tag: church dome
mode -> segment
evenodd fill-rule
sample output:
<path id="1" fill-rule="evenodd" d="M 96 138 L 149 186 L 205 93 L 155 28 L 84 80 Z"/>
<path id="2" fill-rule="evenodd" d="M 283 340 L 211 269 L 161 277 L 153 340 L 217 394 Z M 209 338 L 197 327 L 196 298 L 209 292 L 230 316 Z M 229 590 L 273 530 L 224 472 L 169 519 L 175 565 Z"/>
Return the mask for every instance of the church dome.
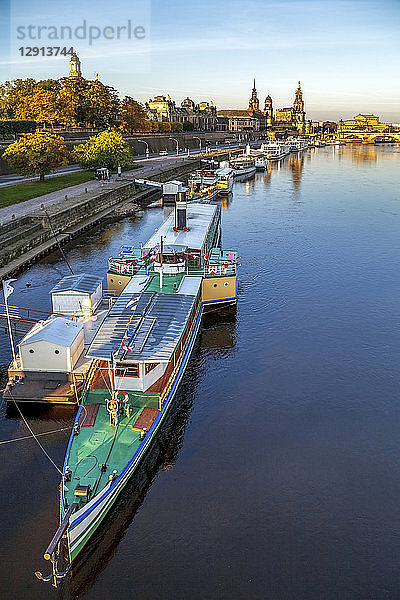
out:
<path id="1" fill-rule="evenodd" d="M 181 106 L 184 107 L 193 109 L 195 106 L 195 102 L 188 97 L 182 101 Z"/>

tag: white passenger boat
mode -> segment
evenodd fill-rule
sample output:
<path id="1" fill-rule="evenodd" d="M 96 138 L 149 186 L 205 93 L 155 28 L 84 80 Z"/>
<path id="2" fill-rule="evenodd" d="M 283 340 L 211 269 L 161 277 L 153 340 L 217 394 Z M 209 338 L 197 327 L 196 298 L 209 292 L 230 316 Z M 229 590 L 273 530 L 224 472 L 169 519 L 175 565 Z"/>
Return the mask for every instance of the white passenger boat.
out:
<path id="1" fill-rule="evenodd" d="M 277 142 L 273 142 L 268 144 L 265 144 L 261 147 L 268 161 L 277 161 L 283 159 L 287 155 L 289 151 L 286 145 L 280 144 L 275 143 Z"/>
<path id="2" fill-rule="evenodd" d="M 256 170 L 255 159 L 250 156 L 244 155 L 230 161 L 230 166 L 233 170 L 234 177 L 238 177 L 238 176 L 254 174 Z"/>
<path id="3" fill-rule="evenodd" d="M 259 156 L 255 158 L 255 166 L 257 171 L 264 171 L 267 165 L 267 158 L 264 156 Z"/>

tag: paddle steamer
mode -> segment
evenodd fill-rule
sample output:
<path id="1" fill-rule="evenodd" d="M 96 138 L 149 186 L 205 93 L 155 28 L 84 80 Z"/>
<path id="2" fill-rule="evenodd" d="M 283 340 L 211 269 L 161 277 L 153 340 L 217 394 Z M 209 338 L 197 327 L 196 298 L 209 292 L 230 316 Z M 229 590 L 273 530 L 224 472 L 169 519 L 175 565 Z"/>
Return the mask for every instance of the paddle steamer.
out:
<path id="1" fill-rule="evenodd" d="M 110 258 L 107 276 L 108 287 L 116 296 L 116 300 L 99 327 L 86 353 L 92 363 L 66 453 L 60 490 L 60 526 L 44 555 L 52 564 L 52 572 L 47 578 L 37 572 L 38 578 L 52 581 L 54 586 L 68 570 L 60 572 L 58 565 L 62 540 L 66 538 L 70 565 L 82 551 L 137 468 L 164 420 L 184 373 L 196 340 L 204 308 L 237 303 L 237 253 L 221 250 L 219 244 L 221 232 L 221 208 L 219 203 L 187 203 L 183 192 L 178 198 L 174 211 L 142 247 L 123 247 L 118 257 Z"/>

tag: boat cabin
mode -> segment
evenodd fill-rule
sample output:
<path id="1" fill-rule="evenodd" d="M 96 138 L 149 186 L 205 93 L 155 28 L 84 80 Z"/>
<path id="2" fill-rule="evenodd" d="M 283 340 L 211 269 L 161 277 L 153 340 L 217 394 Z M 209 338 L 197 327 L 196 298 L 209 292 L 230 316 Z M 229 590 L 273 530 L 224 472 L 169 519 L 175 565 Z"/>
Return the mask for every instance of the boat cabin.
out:
<path id="1" fill-rule="evenodd" d="M 87 353 L 87 357 L 109 363 L 111 355 L 113 356 L 114 389 L 160 394 L 164 387 L 167 379 L 178 362 L 200 309 L 202 277 L 183 276 L 179 281 L 179 287 L 154 292 L 150 290 L 133 299 L 132 293 L 122 293 L 114 304 L 95 336 Z"/>
<path id="2" fill-rule="evenodd" d="M 156 249 L 156 255 L 153 264 L 154 271 L 160 273 L 162 271 L 167 274 L 171 274 L 184 273 L 186 269 L 187 247 L 182 245 L 165 245 L 163 244 Z"/>
<path id="3" fill-rule="evenodd" d="M 187 194 L 188 188 L 181 181 L 177 180 L 172 180 L 163 184 L 162 189 L 162 193 L 163 203 L 168 204 L 166 203 L 173 204 L 176 200 L 179 193 Z"/>
<path id="4" fill-rule="evenodd" d="M 84 273 L 67 276 L 57 283 L 50 292 L 52 299 L 52 304 L 53 312 L 69 315 L 90 317 L 94 314 L 102 299 L 103 292 L 102 285 L 102 278 L 95 275 Z"/>
<path id="5" fill-rule="evenodd" d="M 35 371 L 57 372 L 70 373 L 84 350 L 84 329 L 83 324 L 64 317 L 59 316 L 50 318 L 34 325 L 19 343 L 19 355 L 22 372 Z"/>

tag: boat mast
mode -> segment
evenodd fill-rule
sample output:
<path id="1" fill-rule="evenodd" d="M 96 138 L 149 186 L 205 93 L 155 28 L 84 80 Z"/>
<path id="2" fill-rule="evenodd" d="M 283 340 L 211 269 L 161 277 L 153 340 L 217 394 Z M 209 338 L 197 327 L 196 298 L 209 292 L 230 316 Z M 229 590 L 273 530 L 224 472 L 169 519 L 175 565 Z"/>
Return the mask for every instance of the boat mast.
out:
<path id="1" fill-rule="evenodd" d="M 14 290 L 10 283 L 17 280 L 15 279 L 3 280 L 3 288 L 4 298 L 8 328 L 9 334 L 12 353 L 14 366 L 17 367 L 16 362 L 16 357 L 13 339 L 10 318 L 8 304 L 8 297 Z"/>
<path id="2" fill-rule="evenodd" d="M 160 247 L 160 283 L 159 285 L 161 290 L 163 286 L 163 236 L 161 236 Z"/>

